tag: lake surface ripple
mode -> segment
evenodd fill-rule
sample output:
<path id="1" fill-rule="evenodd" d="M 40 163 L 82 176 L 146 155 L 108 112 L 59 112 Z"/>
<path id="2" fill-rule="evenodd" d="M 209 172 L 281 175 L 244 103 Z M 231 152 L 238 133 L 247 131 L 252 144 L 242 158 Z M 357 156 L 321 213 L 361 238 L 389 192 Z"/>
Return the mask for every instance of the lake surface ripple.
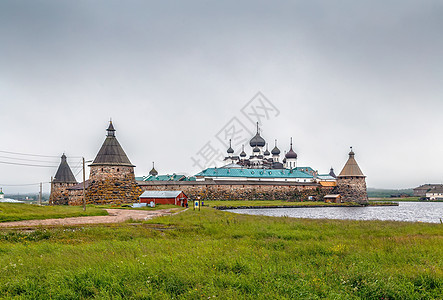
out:
<path id="1" fill-rule="evenodd" d="M 399 202 L 399 206 L 346 207 L 321 207 L 311 208 L 307 207 L 297 208 L 282 208 L 260 209 L 238 209 L 226 210 L 234 213 L 255 215 L 278 216 L 286 216 L 296 218 L 327 219 L 373 220 L 386 220 L 416 222 L 440 223 L 443 218 L 443 202 Z"/>

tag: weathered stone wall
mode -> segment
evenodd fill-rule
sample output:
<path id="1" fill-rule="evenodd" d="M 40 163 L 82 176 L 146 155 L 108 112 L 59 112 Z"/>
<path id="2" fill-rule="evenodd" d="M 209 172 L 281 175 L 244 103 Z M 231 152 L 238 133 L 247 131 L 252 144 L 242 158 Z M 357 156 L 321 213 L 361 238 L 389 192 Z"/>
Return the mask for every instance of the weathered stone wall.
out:
<path id="1" fill-rule="evenodd" d="M 74 190 L 69 190 L 69 200 L 68 204 L 71 205 L 83 205 L 83 190 L 81 189 L 78 189 Z"/>
<path id="2" fill-rule="evenodd" d="M 364 204 L 368 203 L 367 189 L 366 184 L 365 177 L 337 177 L 337 187 L 335 191 L 336 193 L 341 194 L 343 202 L 354 202 Z"/>
<path id="3" fill-rule="evenodd" d="M 49 199 L 49 204 L 52 205 L 67 205 L 70 197 L 68 189 L 69 188 L 77 184 L 75 183 L 67 183 L 53 182 L 51 185 L 51 191 Z"/>
<path id="4" fill-rule="evenodd" d="M 142 192 L 135 180 L 133 167 L 121 166 L 91 166 L 90 173 L 90 184 L 86 192 L 86 203 L 99 204 L 117 204 L 138 202 L 138 198 Z M 78 203 L 78 198 L 82 197 L 78 197 L 71 203 Z"/>
<path id="5" fill-rule="evenodd" d="M 287 184 L 279 184 L 274 182 L 270 183 L 263 182 L 259 183 L 243 182 L 219 183 L 211 182 L 138 182 L 143 191 L 150 190 L 182 190 L 192 200 L 199 196 L 203 199 L 214 200 L 274 200 L 303 201 L 308 200 L 308 196 L 313 196 L 318 200 L 323 201 L 323 197 L 332 191 L 333 187 L 325 187 L 315 184 L 301 184 L 297 183 Z"/>

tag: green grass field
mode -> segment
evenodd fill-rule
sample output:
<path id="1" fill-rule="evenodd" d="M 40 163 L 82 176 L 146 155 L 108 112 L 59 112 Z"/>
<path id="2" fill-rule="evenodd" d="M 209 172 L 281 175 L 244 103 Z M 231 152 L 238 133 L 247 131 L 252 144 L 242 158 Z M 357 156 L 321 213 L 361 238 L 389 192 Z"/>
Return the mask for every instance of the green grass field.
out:
<path id="1" fill-rule="evenodd" d="M 440 299 L 443 292 L 443 228 L 441 224 L 364 221 L 315 220 L 239 215 L 203 207 L 200 212 L 190 209 L 178 215 L 163 217 L 134 225 L 128 223 L 103 226 L 64 227 L 32 231 L 0 230 L 0 298 L 35 299 L 286 299 Z"/>
<path id="2" fill-rule="evenodd" d="M 60 218 L 71 217 L 88 216 L 109 215 L 106 211 L 100 208 L 94 207 L 88 207 L 86 211 L 83 211 L 82 207 L 78 206 L 42 206 L 18 203 L 0 203 L 0 222 L 4 222 L 26 220 L 39 219 Z"/>

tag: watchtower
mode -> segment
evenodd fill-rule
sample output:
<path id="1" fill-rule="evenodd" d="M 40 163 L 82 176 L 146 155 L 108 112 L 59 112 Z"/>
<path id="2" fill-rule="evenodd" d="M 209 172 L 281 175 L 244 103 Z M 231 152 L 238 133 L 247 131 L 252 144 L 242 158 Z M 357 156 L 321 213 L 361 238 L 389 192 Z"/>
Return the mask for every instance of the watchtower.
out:
<path id="1" fill-rule="evenodd" d="M 68 164 L 66 155 L 64 153 L 61 157 L 61 162 L 55 175 L 51 182 L 51 191 L 50 195 L 49 200 L 50 205 L 69 205 L 69 199 L 68 188 L 69 188 L 77 184 L 77 181 Z"/>
<path id="2" fill-rule="evenodd" d="M 142 191 L 135 181 L 134 166 L 130 161 L 115 136 L 115 130 L 111 120 L 107 129 L 107 136 L 102 146 L 93 162 L 90 166 L 90 184 L 86 193 L 86 199 L 87 203 L 100 204 L 114 204 L 138 202 L 138 198 Z"/>
<path id="3" fill-rule="evenodd" d="M 366 177 L 362 172 L 355 159 L 355 154 L 351 148 L 348 160 L 337 178 L 337 189 L 339 194 L 341 194 L 343 202 L 356 202 L 362 204 L 367 204 L 368 202 L 367 190 L 366 183 L 365 179 Z"/>

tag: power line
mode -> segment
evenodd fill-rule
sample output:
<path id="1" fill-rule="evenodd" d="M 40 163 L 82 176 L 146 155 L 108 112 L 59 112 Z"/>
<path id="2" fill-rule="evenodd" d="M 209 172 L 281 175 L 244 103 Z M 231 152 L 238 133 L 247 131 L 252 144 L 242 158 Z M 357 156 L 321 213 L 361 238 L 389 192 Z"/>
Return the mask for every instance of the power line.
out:
<path id="1" fill-rule="evenodd" d="M 5 153 L 19 155 L 30 156 L 43 157 L 58 158 L 61 156 L 53 156 L 45 155 L 33 154 L 29 154 L 17 152 L 4 151 L 0 150 L 1 153 Z M 81 158 L 81 156 L 69 156 L 72 158 Z"/>
<path id="2" fill-rule="evenodd" d="M 81 167 L 83 167 L 82 164 L 82 160 L 80 160 L 78 164 L 74 167 L 73 167 L 74 169 L 79 168 L 78 172 L 73 176 L 76 177 L 79 175 L 83 168 Z"/>
<path id="3" fill-rule="evenodd" d="M 17 158 L 6 156 L 1 156 L 0 154 L 0 158 L 3 158 L 15 160 L 30 161 L 37 162 L 52 163 L 55 161 L 49 161 L 37 160 L 31 159 L 21 158 Z"/>
<path id="4" fill-rule="evenodd" d="M 46 167 L 55 168 L 59 166 L 40 165 L 28 164 L 18 163 L 8 162 L 0 161 L 0 163 L 14 165 L 28 166 L 37 167 Z"/>
<path id="5" fill-rule="evenodd" d="M 0 183 L 0 186 L 29 186 L 38 185 L 41 183 L 36 183 L 24 184 L 4 184 Z M 51 183 L 49 182 L 42 182 L 42 183 L 47 184 Z"/>

